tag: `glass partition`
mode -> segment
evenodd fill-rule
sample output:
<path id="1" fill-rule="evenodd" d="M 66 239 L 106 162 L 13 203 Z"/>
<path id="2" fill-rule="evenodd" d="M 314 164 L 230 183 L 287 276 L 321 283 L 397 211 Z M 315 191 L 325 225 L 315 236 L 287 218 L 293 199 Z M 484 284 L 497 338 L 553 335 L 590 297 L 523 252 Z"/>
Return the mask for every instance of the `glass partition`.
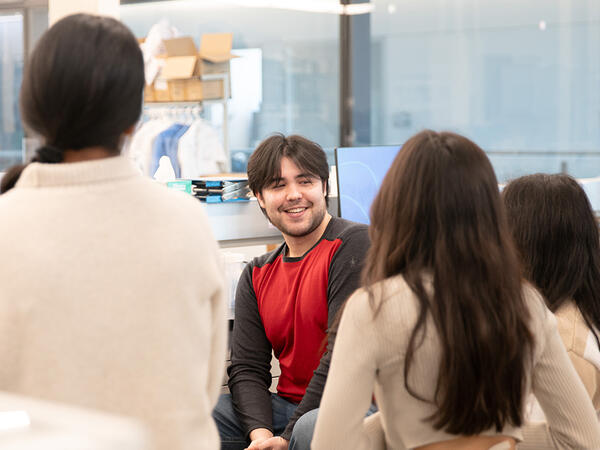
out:
<path id="1" fill-rule="evenodd" d="M 423 128 L 456 131 L 470 137 L 488 152 L 501 181 L 526 173 L 564 171 L 581 178 L 600 176 L 600 1 L 494 0 L 414 1 L 374 0 L 375 10 L 371 16 L 371 66 L 372 143 L 376 145 L 398 143 Z"/>
<path id="2" fill-rule="evenodd" d="M 273 132 L 302 134 L 325 147 L 337 146 L 339 131 L 339 82 L 338 43 L 339 15 L 322 8 L 300 7 L 286 7 L 291 2 L 282 2 L 280 7 L 274 2 L 246 2 L 190 0 L 121 5 L 121 20 L 130 27 L 138 37 L 144 37 L 155 23 L 164 18 L 183 35 L 192 36 L 198 46 L 201 33 L 232 32 L 234 53 L 240 56 L 231 62 L 231 99 L 228 105 L 228 133 L 232 169 L 244 168 L 249 148 L 254 148 L 257 143 Z M 207 111 L 216 127 L 223 116 L 220 112 Z M 313 3 L 337 4 L 336 0 Z"/>

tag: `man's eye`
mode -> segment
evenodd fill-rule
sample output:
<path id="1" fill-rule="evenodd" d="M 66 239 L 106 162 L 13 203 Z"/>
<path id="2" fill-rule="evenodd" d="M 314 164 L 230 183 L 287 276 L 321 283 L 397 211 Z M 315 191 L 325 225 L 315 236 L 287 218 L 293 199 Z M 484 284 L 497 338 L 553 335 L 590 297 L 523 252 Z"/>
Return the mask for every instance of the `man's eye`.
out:
<path id="1" fill-rule="evenodd" d="M 301 180 L 301 184 L 308 185 L 308 184 L 312 184 L 312 180 L 308 179 L 303 179 L 305 180 Z"/>

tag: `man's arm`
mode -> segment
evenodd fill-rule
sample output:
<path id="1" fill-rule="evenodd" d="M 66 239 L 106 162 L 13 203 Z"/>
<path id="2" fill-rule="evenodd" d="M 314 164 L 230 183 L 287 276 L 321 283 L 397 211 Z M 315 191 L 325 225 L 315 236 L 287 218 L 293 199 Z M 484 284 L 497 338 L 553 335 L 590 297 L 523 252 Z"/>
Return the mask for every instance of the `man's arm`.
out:
<path id="1" fill-rule="evenodd" d="M 248 264 L 241 275 L 236 292 L 234 325 L 231 342 L 231 364 L 228 370 L 229 379 L 228 384 L 231 393 L 234 410 L 247 436 L 252 430 L 263 428 L 272 431 L 272 407 L 269 389 L 271 382 L 270 366 L 272 347 L 266 336 L 263 324 L 258 310 L 258 306 L 252 282 L 252 264 Z"/>
<path id="2" fill-rule="evenodd" d="M 366 226 L 354 229 L 345 236 L 342 244 L 334 255 L 329 268 L 328 291 L 328 327 L 330 333 L 328 337 L 327 349 L 313 375 L 302 400 L 295 411 L 281 436 L 289 442 L 296 421 L 307 412 L 319 407 L 320 402 L 329 369 L 331 354 L 334 344 L 336 331 L 332 327 L 339 309 L 347 299 L 360 285 L 360 276 L 365 256 L 370 243 Z"/>

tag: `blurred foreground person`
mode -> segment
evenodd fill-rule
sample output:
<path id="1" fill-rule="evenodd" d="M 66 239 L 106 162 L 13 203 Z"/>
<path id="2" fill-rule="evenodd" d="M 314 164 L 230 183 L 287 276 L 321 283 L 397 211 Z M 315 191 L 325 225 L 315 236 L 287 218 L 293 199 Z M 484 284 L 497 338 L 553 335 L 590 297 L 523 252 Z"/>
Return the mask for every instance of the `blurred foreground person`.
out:
<path id="1" fill-rule="evenodd" d="M 56 23 L 42 36 L 26 67 L 21 92 L 21 109 L 24 123 L 44 140 L 31 163 L 10 169 L 2 180 L 0 202 L 0 255 L 3 261 L 0 271 L 0 390 L 86 407 L 140 419 L 150 430 L 157 449 L 218 449 L 218 434 L 210 414 L 217 400 L 224 370 L 226 331 L 223 283 L 218 265 L 218 249 L 202 207 L 194 198 L 172 191 L 140 175 L 124 156 L 119 156 L 121 143 L 140 117 L 144 84 L 143 58 L 135 38 L 126 27 L 114 19 L 75 14 Z"/>

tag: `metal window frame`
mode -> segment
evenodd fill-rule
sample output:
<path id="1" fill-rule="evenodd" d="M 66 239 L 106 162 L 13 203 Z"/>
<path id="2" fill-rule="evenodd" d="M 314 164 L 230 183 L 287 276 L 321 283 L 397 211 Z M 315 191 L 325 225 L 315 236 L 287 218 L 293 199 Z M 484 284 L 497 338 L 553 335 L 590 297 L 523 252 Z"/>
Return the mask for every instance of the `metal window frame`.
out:
<path id="1" fill-rule="evenodd" d="M 371 67 L 370 58 L 370 12 L 368 16 L 362 15 L 356 15 L 340 14 L 339 37 L 339 103 L 340 121 L 339 140 L 340 146 L 347 147 L 355 145 L 356 141 L 361 144 L 370 143 L 371 139 L 370 132 L 371 111 L 370 74 Z M 369 4 L 372 0 L 340 0 L 341 5 Z"/>

